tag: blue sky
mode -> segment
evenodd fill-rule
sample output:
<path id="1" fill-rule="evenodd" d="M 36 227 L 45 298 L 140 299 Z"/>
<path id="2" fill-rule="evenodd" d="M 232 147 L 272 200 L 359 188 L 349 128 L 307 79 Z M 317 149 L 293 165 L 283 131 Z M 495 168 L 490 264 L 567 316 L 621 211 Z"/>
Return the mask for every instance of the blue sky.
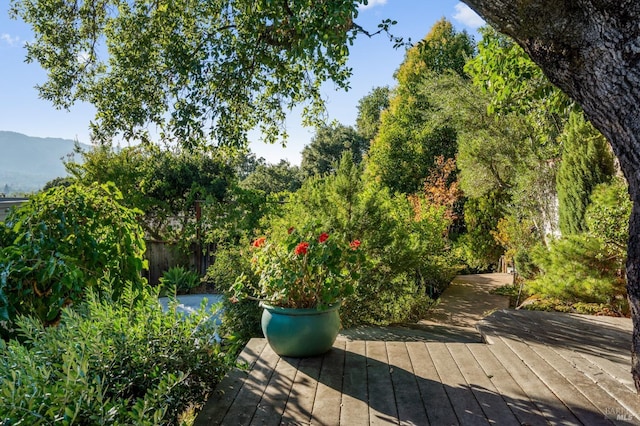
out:
<path id="1" fill-rule="evenodd" d="M 28 26 L 22 22 L 9 19 L 5 2 L 0 14 L 0 130 L 14 131 L 32 136 L 64 138 L 90 144 L 88 127 L 94 113 L 92 105 L 82 104 L 76 105 L 69 111 L 57 110 L 49 103 L 39 98 L 34 86 L 45 82 L 46 74 L 37 64 L 25 64 L 23 44 L 31 39 L 31 32 Z M 394 86 L 393 74 L 403 60 L 405 49 L 394 49 L 392 44 L 383 34 L 370 39 L 362 35 L 351 48 L 349 65 L 353 70 L 350 91 L 336 91 L 332 85 L 325 85 L 324 89 L 329 120 L 335 120 L 346 125 L 355 125 L 358 101 L 376 86 Z M 459 30 L 466 30 L 472 34 L 484 22 L 464 4 L 455 0 L 369 0 L 369 5 L 361 8 L 357 23 L 368 30 L 375 31 L 380 20 L 390 18 L 399 22 L 393 29 L 394 34 L 416 42 L 423 38 L 435 22 L 445 16 Z M 299 164 L 301 151 L 313 136 L 315 130 L 301 126 L 298 111 L 293 110 L 287 121 L 287 130 L 290 136 L 286 149 L 278 145 L 267 145 L 258 141 L 259 134 L 251 134 L 252 144 L 250 149 L 273 164 L 284 158 L 294 164 Z"/>

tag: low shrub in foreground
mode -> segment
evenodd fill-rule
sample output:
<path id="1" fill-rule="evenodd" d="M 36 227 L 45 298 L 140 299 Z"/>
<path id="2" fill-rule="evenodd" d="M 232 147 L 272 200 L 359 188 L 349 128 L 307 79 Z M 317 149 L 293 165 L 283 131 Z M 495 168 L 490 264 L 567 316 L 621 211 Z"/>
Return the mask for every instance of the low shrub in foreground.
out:
<path id="1" fill-rule="evenodd" d="M 98 425 L 109 424 L 166 425 L 177 424 L 180 414 L 190 407 L 204 402 L 206 395 L 224 375 L 232 363 L 231 359 L 212 338 L 216 329 L 203 306 L 198 312 L 185 316 L 176 311 L 177 303 L 170 304 L 169 312 L 164 312 L 157 300 L 157 291 L 147 290 L 137 293 L 128 286 L 119 302 L 99 299 L 94 292 L 89 292 L 86 302 L 75 311 L 65 307 L 59 326 L 44 328 L 36 318 L 20 317 L 16 322 L 20 340 L 0 341 L 0 424 L 8 425 L 15 424 L 85 424 Z"/>

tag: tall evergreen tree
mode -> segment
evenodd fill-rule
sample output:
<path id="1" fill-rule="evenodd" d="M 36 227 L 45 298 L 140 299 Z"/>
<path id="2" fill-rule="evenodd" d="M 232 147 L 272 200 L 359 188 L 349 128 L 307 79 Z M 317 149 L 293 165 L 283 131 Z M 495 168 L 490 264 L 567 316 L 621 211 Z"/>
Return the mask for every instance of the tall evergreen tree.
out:
<path id="1" fill-rule="evenodd" d="M 455 157 L 457 146 L 457 131 L 448 123 L 444 123 L 439 119 L 438 108 L 434 107 L 432 100 L 433 94 L 424 88 L 426 83 L 430 80 L 449 73 L 463 74 L 463 63 L 475 53 L 475 44 L 472 37 L 465 32 L 459 33 L 454 30 L 452 24 L 443 18 L 434 25 L 423 41 L 407 51 L 404 61 L 394 75 L 399 83 L 390 101 L 389 108 L 382 112 L 380 126 L 369 152 L 369 172 L 392 190 L 405 193 L 413 193 L 421 189 L 425 179 L 430 173 L 435 165 L 435 161 L 440 155 L 446 159 Z"/>
<path id="2" fill-rule="evenodd" d="M 364 137 L 367 141 L 374 139 L 378 131 L 382 112 L 389 107 L 390 90 L 388 86 L 374 88 L 374 89 L 358 101 L 358 113 L 356 121 L 356 128 L 359 134 Z"/>
<path id="3" fill-rule="evenodd" d="M 301 170 L 304 177 L 308 177 L 316 175 L 322 175 L 335 172 L 334 166 L 339 162 L 344 152 L 350 152 L 354 163 L 359 164 L 362 160 L 363 156 L 368 150 L 368 141 L 355 130 L 352 127 L 340 124 L 318 128 L 310 144 L 306 146 L 302 151 Z"/>
<path id="4" fill-rule="evenodd" d="M 584 217 L 592 191 L 596 185 L 609 181 L 614 172 L 613 157 L 604 136 L 585 120 L 584 115 L 580 112 L 573 112 L 570 117 L 562 136 L 563 148 L 562 160 L 557 175 L 557 187 L 559 206 L 559 226 L 562 233 L 568 235 L 581 233 L 587 230 Z"/>

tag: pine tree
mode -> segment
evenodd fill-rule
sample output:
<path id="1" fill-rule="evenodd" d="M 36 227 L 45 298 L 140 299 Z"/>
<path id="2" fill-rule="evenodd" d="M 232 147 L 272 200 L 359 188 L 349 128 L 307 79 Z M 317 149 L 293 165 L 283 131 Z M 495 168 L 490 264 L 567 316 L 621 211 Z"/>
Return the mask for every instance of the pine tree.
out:
<path id="1" fill-rule="evenodd" d="M 579 234 L 587 230 L 584 216 L 592 191 L 597 184 L 610 181 L 611 177 L 614 173 L 613 157 L 606 140 L 584 117 L 581 112 L 573 112 L 570 116 L 569 120 L 561 137 L 563 148 L 562 160 L 556 178 L 559 206 L 559 227 L 563 235 Z"/>

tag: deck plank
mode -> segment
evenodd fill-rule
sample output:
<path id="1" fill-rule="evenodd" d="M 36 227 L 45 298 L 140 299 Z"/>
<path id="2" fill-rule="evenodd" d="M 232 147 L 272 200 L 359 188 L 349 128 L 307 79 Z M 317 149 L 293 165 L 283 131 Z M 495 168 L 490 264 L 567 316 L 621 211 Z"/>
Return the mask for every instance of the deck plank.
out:
<path id="1" fill-rule="evenodd" d="M 487 345 L 468 345 L 470 351 L 478 361 L 485 373 L 517 418 L 520 424 L 534 426 L 543 426 L 548 424 L 542 414 L 505 367 L 500 362 Z"/>
<path id="2" fill-rule="evenodd" d="M 369 424 L 369 411 L 368 406 L 366 345 L 364 341 L 350 341 L 346 343 L 346 354 L 343 383 L 340 420 L 340 424 L 357 426 Z"/>
<path id="3" fill-rule="evenodd" d="M 556 396 L 535 374 L 511 348 L 500 337 L 495 343 L 489 346 L 494 355 L 498 358 L 506 370 L 510 372 L 515 381 L 518 383 L 548 422 L 552 424 L 581 424 L 578 420 Z"/>
<path id="4" fill-rule="evenodd" d="M 613 396 L 588 377 L 574 364 L 568 361 L 565 357 L 561 356 L 558 350 L 545 345 L 529 345 L 538 355 L 551 365 L 580 392 L 597 408 L 601 416 L 611 420 L 610 415 L 613 412 L 622 412 L 623 408 Z M 559 351 L 567 351 L 562 349 Z"/>
<path id="5" fill-rule="evenodd" d="M 341 341 L 337 341 L 329 352 L 324 355 L 317 388 L 316 395 L 312 412 L 312 418 L 315 423 L 326 425 L 334 425 L 339 424 L 342 394 L 343 375 L 345 358 L 345 342 Z"/>
<path id="6" fill-rule="evenodd" d="M 294 379 L 291 391 L 282 418 L 283 424 L 296 424 L 305 425 L 310 424 L 313 406 L 316 398 L 316 394 L 323 358 L 321 357 L 302 358 L 298 365 L 298 369 Z"/>
<path id="7" fill-rule="evenodd" d="M 478 402 L 459 369 L 446 344 L 442 343 L 431 343 L 426 344 L 439 376 L 444 386 L 450 402 L 453 407 L 460 424 L 467 425 L 487 425 L 489 424 Z"/>
<path id="8" fill-rule="evenodd" d="M 274 371 L 276 365 L 280 359 L 267 344 L 260 357 L 256 362 L 250 372 L 244 384 L 238 393 L 234 402 L 221 424 L 235 425 L 239 426 L 244 425 L 249 425 L 260 404 L 262 397 Z"/>
<path id="9" fill-rule="evenodd" d="M 249 370 L 254 366 L 267 344 L 266 339 L 251 339 L 247 344 L 237 359 L 237 364 L 245 368 L 233 368 L 218 385 L 197 417 L 193 426 L 204 426 L 214 424 L 221 424 L 224 418 L 246 380 L 249 374 Z"/>
<path id="10" fill-rule="evenodd" d="M 518 311 L 499 311 L 485 319 L 479 327 L 487 343 L 471 343 L 466 338 L 454 343 L 449 335 L 437 343 L 421 329 L 404 330 L 403 333 L 376 333 L 368 338 L 367 330 L 359 330 L 358 339 L 339 338 L 333 349 L 323 356 L 303 359 L 279 358 L 268 346 L 265 339 L 252 339 L 239 356 L 239 362 L 248 364 L 249 370 L 234 369 L 221 381 L 196 419 L 195 426 L 226 424 L 231 425 L 265 424 L 328 425 L 406 424 L 410 425 L 501 424 L 584 424 L 589 425 L 612 424 L 627 425 L 640 424 L 640 401 L 632 385 L 629 367 L 630 320 Z"/>
<path id="11" fill-rule="evenodd" d="M 276 426 L 280 424 L 287 402 L 289 398 L 299 362 L 301 360 L 294 358 L 280 358 L 277 363 L 250 424 L 255 426 L 260 425 L 271 425 Z"/>
<path id="12" fill-rule="evenodd" d="M 619 414 L 626 418 L 629 414 L 640 424 L 640 404 L 637 393 L 630 390 L 625 386 L 621 386 L 619 381 L 609 375 L 600 368 L 597 362 L 591 362 L 596 360 L 591 360 L 583 354 L 574 351 L 562 350 L 557 353 L 573 365 L 575 365 L 578 370 L 592 381 L 597 386 L 603 389 L 615 399 L 618 404 L 608 407 L 603 407 L 605 415 L 609 418 L 616 418 Z M 618 409 L 617 406 L 622 406 L 622 409 Z"/>
<path id="13" fill-rule="evenodd" d="M 381 341 L 366 341 L 367 366 L 369 405 L 369 417 L 371 425 L 387 425 L 391 423 L 397 424 L 397 418 L 398 418 L 392 379 L 391 379 L 389 362 L 385 342 Z"/>
<path id="14" fill-rule="evenodd" d="M 425 407 L 429 424 L 436 426 L 441 425 L 451 425 L 458 424 L 458 420 L 443 385 L 435 367 L 425 343 L 413 342 L 408 342 L 406 345 L 417 381 L 422 400 Z"/>
<path id="15" fill-rule="evenodd" d="M 386 342 L 387 353 L 391 367 L 391 376 L 395 393 L 396 405 L 398 413 L 398 420 L 401 425 L 418 425 L 427 423 L 427 417 L 425 408 L 423 404 L 412 363 L 405 342 Z"/>
<path id="16" fill-rule="evenodd" d="M 505 339 L 506 344 L 514 351 L 535 374 L 555 395 L 558 400 L 562 402 L 581 423 L 588 425 L 611 425 L 610 421 L 569 381 L 557 371 L 555 367 L 539 356 L 528 344 L 518 341 Z"/>
<path id="17" fill-rule="evenodd" d="M 474 356 L 470 351 L 468 345 L 460 343 L 449 343 L 447 346 L 459 369 L 474 395 L 486 417 L 499 425 L 520 425 L 520 423 L 495 387 Z"/>

